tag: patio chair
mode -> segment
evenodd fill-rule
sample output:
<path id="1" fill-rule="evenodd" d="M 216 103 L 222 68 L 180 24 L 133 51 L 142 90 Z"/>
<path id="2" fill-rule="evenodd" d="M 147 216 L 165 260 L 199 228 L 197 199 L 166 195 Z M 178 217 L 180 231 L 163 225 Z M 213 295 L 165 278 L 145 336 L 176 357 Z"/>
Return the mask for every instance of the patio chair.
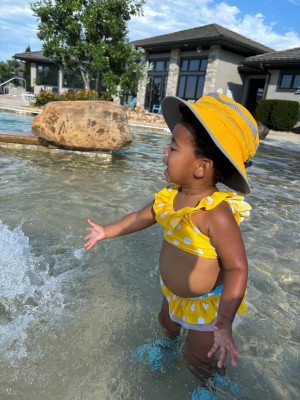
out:
<path id="1" fill-rule="evenodd" d="M 136 97 L 130 102 L 132 103 L 124 103 L 124 106 L 130 106 L 135 107 L 136 106 L 137 98 Z"/>
<path id="2" fill-rule="evenodd" d="M 152 112 L 153 114 L 156 110 L 157 112 L 157 114 L 161 114 L 161 105 L 155 104 L 154 104 L 152 108 Z"/>
<path id="3" fill-rule="evenodd" d="M 36 96 L 35 95 L 28 92 L 26 92 L 21 95 L 23 100 L 25 104 L 30 104 L 30 103 L 35 101 L 36 100 Z"/>

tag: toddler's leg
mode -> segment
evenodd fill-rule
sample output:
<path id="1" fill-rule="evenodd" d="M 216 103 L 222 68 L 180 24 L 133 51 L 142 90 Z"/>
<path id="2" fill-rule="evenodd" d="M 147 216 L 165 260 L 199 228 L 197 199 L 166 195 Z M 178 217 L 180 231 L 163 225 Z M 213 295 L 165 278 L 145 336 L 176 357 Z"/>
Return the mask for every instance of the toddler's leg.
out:
<path id="1" fill-rule="evenodd" d="M 161 310 L 158 317 L 160 323 L 169 339 L 174 340 L 180 333 L 181 325 L 171 320 L 170 316 L 169 315 L 169 307 L 167 299 L 166 299 L 164 295 Z"/>
<path id="2" fill-rule="evenodd" d="M 173 322 L 170 318 L 168 304 L 167 300 L 164 298 L 160 314 L 159 315 L 159 320 L 164 330 L 167 337 L 157 340 L 152 344 L 147 344 L 140 346 L 134 351 L 133 356 L 138 359 L 138 361 L 150 366 L 150 370 L 165 372 L 166 368 L 172 365 L 173 363 L 179 356 L 177 349 L 181 325 Z"/>
<path id="3" fill-rule="evenodd" d="M 211 364 L 212 359 L 207 356 L 208 351 L 210 350 L 213 344 L 214 340 L 214 331 L 203 331 L 189 330 L 188 337 L 184 347 L 183 352 L 184 359 L 188 365 L 195 366 L 206 364 Z"/>
<path id="4" fill-rule="evenodd" d="M 216 368 L 214 357 L 208 359 L 207 353 L 211 348 L 213 344 L 214 340 L 214 333 L 211 331 L 203 331 L 189 330 L 188 336 L 187 340 L 183 349 L 183 357 L 186 364 L 189 370 L 198 378 L 203 382 L 210 377 L 213 371 L 223 375 L 225 372 Z"/>

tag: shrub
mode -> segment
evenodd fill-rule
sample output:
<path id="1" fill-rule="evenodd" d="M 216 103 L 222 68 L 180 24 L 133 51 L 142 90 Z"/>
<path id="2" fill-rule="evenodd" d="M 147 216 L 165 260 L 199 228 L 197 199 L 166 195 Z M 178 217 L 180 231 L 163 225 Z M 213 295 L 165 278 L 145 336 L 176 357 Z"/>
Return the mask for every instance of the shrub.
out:
<path id="1" fill-rule="evenodd" d="M 254 115 L 255 119 L 261 122 L 268 127 L 272 129 L 288 131 L 292 129 L 295 125 L 298 120 L 299 114 L 299 104 L 297 101 L 279 100 L 260 100 L 257 105 Z"/>
<path id="2" fill-rule="evenodd" d="M 35 106 L 43 106 L 49 102 L 56 101 L 69 101 L 92 100 L 110 100 L 110 95 L 102 94 L 99 98 L 95 90 L 85 90 L 81 91 L 79 90 L 75 91 L 71 91 L 65 92 L 60 95 L 50 90 L 41 90 L 36 99 Z"/>
<path id="3" fill-rule="evenodd" d="M 277 100 L 274 104 L 271 110 L 270 115 L 270 121 L 272 128 L 276 130 L 280 130 L 289 131 L 293 129 L 298 120 L 299 114 L 299 103 L 295 101 L 291 101 Z"/>
<path id="4" fill-rule="evenodd" d="M 269 120 L 271 109 L 273 104 L 273 100 L 260 100 L 257 105 L 255 110 L 254 115 L 255 119 L 263 123 L 264 125 L 269 126 Z"/>
<path id="5" fill-rule="evenodd" d="M 44 90 L 42 89 L 38 95 L 37 95 L 35 103 L 35 106 L 43 106 L 49 102 L 53 101 L 57 101 L 58 100 L 57 96 L 58 97 L 57 93 L 56 93 L 52 91 Z"/>

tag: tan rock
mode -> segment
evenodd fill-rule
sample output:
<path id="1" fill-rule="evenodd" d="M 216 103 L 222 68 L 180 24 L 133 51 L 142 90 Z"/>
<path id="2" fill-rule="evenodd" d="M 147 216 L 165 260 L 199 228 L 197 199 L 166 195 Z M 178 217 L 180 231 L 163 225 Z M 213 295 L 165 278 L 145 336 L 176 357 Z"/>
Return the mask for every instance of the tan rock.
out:
<path id="1" fill-rule="evenodd" d="M 46 104 L 41 114 L 35 117 L 32 124 L 32 133 L 36 136 L 43 138 L 56 144 L 67 148 L 71 148 L 95 150 L 115 150 L 128 148 L 132 140 L 128 125 L 127 117 L 124 108 L 111 102 L 97 101 L 80 101 L 72 102 L 62 101 L 60 102 L 53 102 Z"/>
<path id="2" fill-rule="evenodd" d="M 133 109 L 127 109 L 127 114 L 129 122 L 136 123 L 144 125 L 148 125 L 159 126 L 167 128 L 167 126 L 162 115 L 155 113 L 146 112 L 142 107 L 135 107 L 134 111 Z"/>

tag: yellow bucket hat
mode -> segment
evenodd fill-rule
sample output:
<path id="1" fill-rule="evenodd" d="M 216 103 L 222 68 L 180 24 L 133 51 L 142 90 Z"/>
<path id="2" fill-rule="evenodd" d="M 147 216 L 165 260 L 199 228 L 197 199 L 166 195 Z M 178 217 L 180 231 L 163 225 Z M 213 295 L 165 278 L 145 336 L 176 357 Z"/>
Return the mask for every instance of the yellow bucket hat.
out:
<path id="1" fill-rule="evenodd" d="M 224 181 L 226 185 L 235 190 L 245 193 L 250 193 L 250 189 L 244 164 L 255 155 L 257 147 L 259 143 L 259 138 L 256 121 L 247 109 L 238 103 L 226 96 L 217 92 L 214 92 L 202 97 L 194 103 L 190 103 L 175 96 L 166 96 L 162 102 L 162 112 L 165 120 L 169 128 L 172 132 L 176 124 L 181 121 L 180 105 L 184 105 L 190 109 L 206 130 L 215 144 L 233 165 L 236 171 L 232 177 Z"/>

